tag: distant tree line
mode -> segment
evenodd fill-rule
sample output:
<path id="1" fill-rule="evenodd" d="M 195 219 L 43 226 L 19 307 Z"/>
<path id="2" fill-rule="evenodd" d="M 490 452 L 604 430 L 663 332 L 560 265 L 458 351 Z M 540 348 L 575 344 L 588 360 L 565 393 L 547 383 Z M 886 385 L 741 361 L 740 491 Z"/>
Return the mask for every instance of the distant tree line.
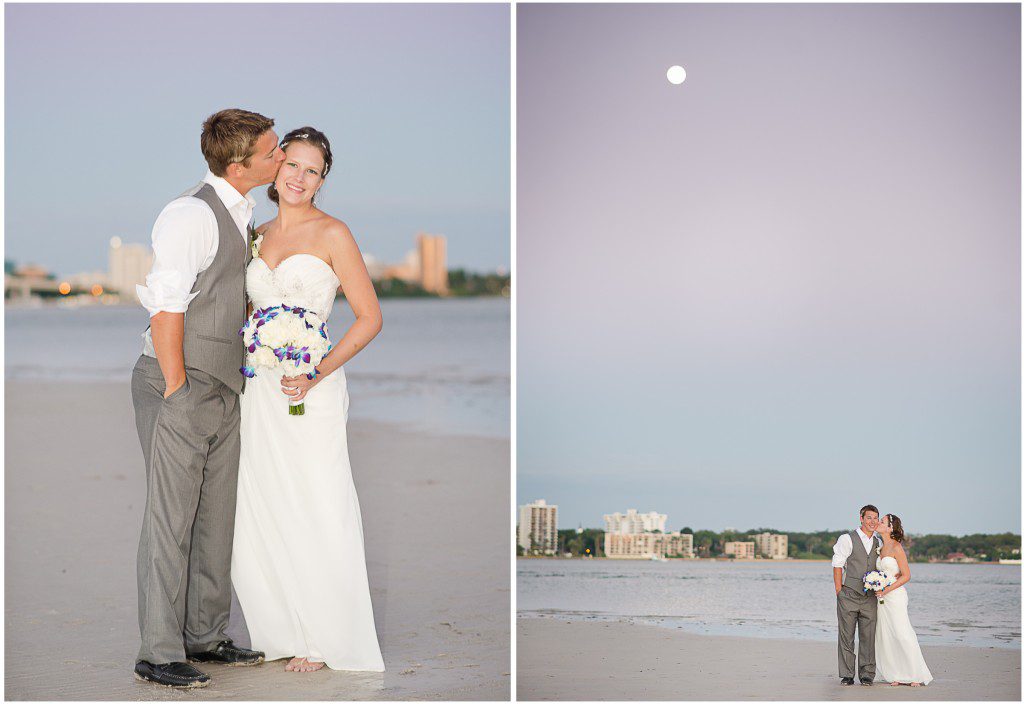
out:
<path id="1" fill-rule="evenodd" d="M 1010 533 L 995 534 L 974 534 L 960 537 L 940 534 L 907 536 L 904 545 L 911 561 L 924 562 L 934 559 L 945 560 L 950 554 L 961 553 L 967 557 L 983 561 L 1020 558 L 1021 536 Z M 694 530 L 685 526 L 680 532 L 693 534 L 694 553 L 698 557 L 718 557 L 724 555 L 725 543 L 735 541 L 753 541 L 756 533 L 784 533 L 788 535 L 789 557 L 799 559 L 831 559 L 835 542 L 844 531 L 789 532 L 766 528 L 761 528 L 744 531 L 724 531 Z M 570 553 L 575 556 L 584 556 L 588 547 L 592 556 L 603 557 L 603 529 L 588 528 L 579 533 L 576 529 L 558 530 L 558 554 Z"/>
<path id="2" fill-rule="evenodd" d="M 485 274 L 472 273 L 462 269 L 455 269 L 448 272 L 449 295 L 453 297 L 508 296 L 510 292 L 510 276 L 493 273 Z M 393 297 L 397 298 L 440 297 L 435 293 L 429 292 L 417 283 L 393 277 L 374 281 L 374 288 L 378 297 L 383 298 Z"/>
<path id="3" fill-rule="evenodd" d="M 907 535 L 904 540 L 904 546 L 911 561 L 922 562 L 933 560 L 945 560 L 951 554 L 960 553 L 969 558 L 985 561 L 1020 558 L 1021 536 L 1010 533 L 995 534 L 977 534 L 958 536 L 941 534 Z M 788 532 L 789 556 L 801 559 L 828 559 L 832 557 L 834 545 L 841 531 L 820 531 L 806 533 Z M 782 531 L 767 529 L 760 529 L 749 532 L 754 533 L 768 532 L 777 533 Z"/>
<path id="4" fill-rule="evenodd" d="M 510 292 L 510 275 L 500 275 L 496 273 L 480 274 L 469 272 L 461 268 L 449 271 L 449 288 L 452 296 L 508 296 Z"/>
<path id="5" fill-rule="evenodd" d="M 591 555 L 598 557 L 604 557 L 603 544 L 604 533 L 603 529 L 583 529 L 582 533 L 578 533 L 576 529 L 558 530 L 558 543 L 559 547 L 558 554 L 569 553 L 580 556 Z M 589 553 L 585 552 L 589 549 Z"/>
<path id="6" fill-rule="evenodd" d="M 428 292 L 417 283 L 405 281 L 404 279 L 392 277 L 373 281 L 374 289 L 378 298 L 421 298 L 438 297 L 437 294 Z"/>

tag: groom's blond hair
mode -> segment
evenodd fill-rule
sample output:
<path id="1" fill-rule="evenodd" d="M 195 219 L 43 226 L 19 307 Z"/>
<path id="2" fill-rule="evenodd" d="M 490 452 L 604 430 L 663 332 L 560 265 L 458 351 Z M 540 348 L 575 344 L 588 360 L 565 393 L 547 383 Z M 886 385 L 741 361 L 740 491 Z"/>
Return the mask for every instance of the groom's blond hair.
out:
<path id="1" fill-rule="evenodd" d="M 274 120 L 253 112 L 240 109 L 224 109 L 210 116 L 204 121 L 201 136 L 201 150 L 213 175 L 224 176 L 228 165 L 237 162 L 248 168 L 257 142 L 261 135 L 274 126 Z"/>

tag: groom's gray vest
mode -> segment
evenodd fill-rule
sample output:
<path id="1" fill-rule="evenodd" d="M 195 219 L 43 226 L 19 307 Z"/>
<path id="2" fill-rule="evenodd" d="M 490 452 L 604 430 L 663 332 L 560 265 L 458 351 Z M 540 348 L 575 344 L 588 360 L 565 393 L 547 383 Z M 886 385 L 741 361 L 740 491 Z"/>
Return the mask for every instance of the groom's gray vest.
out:
<path id="1" fill-rule="evenodd" d="M 204 183 L 182 195 L 191 195 L 207 203 L 215 214 L 218 230 L 218 248 L 214 259 L 209 268 L 199 273 L 191 292 L 198 294 L 188 305 L 185 317 L 183 346 L 185 367 L 197 369 L 208 373 L 236 393 L 242 393 L 245 377 L 239 372 L 244 363 L 244 347 L 238 332 L 246 318 L 245 270 L 251 257 L 248 231 L 244 238 L 228 211 L 210 184 Z"/>
<path id="2" fill-rule="evenodd" d="M 859 535 L 856 531 L 851 531 L 849 535 L 853 544 L 853 551 L 846 561 L 844 581 L 843 585 L 863 593 L 864 586 L 863 577 L 867 572 L 876 570 L 876 560 L 877 556 L 876 545 L 876 540 L 873 533 L 871 542 L 872 548 L 869 555 L 865 550 Z"/>

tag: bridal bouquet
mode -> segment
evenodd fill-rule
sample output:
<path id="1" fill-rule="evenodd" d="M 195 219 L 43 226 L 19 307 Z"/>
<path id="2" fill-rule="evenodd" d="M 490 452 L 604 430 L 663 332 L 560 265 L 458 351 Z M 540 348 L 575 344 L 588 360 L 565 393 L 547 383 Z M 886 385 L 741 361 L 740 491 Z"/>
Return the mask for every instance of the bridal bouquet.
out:
<path id="1" fill-rule="evenodd" d="M 863 577 L 864 589 L 865 593 L 872 591 L 876 593 L 883 590 L 896 582 L 895 576 L 891 576 L 884 572 L 878 571 L 873 571 L 866 573 Z M 884 604 L 884 597 L 878 600 L 878 604 Z"/>
<path id="2" fill-rule="evenodd" d="M 241 373 L 249 378 L 255 377 L 257 369 L 286 376 L 304 374 L 311 380 L 317 375 L 316 367 L 331 348 L 326 325 L 315 313 L 302 308 L 282 305 L 255 310 L 239 331 L 247 350 L 246 365 L 241 368 Z M 289 401 L 289 415 L 304 415 L 304 403 Z"/>

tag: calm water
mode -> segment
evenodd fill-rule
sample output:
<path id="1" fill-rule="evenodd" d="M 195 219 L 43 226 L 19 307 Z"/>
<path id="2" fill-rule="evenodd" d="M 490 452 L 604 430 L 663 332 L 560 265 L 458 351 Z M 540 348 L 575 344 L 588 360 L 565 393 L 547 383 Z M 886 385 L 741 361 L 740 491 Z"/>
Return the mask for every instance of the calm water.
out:
<path id="1" fill-rule="evenodd" d="M 411 429 L 454 434 L 509 437 L 510 362 L 510 303 L 508 299 L 484 298 L 476 299 L 384 299 L 381 303 L 385 326 L 381 334 L 345 367 L 350 382 L 350 416 L 399 424 Z M 45 379 L 71 382 L 106 380 L 128 383 L 130 371 L 142 349 L 141 335 L 148 323 L 148 315 L 141 306 L 96 306 L 77 308 L 7 308 L 5 322 L 6 377 L 10 379 Z M 345 300 L 337 300 L 329 324 L 333 340 L 339 339 L 354 319 Z"/>
<path id="2" fill-rule="evenodd" d="M 657 562 L 637 561 L 518 559 L 517 563 L 517 609 L 521 616 L 585 620 L 625 620 L 682 629 L 703 634 L 827 640 L 836 640 L 835 598 L 830 563 L 715 562 L 706 560 Z M 922 644 L 945 644 L 987 647 L 1021 648 L 1021 566 L 977 565 L 911 564 L 912 582 L 908 585 L 910 618 Z"/>

